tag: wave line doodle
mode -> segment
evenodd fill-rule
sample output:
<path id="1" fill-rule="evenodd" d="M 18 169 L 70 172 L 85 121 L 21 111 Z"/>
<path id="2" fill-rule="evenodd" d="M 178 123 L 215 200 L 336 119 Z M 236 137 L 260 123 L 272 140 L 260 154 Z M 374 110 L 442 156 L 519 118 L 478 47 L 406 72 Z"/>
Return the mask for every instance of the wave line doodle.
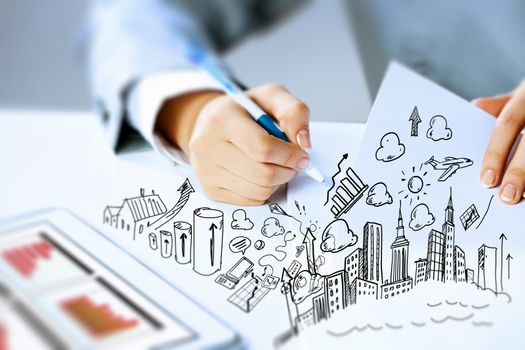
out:
<path id="1" fill-rule="evenodd" d="M 435 319 L 432 317 L 429 319 L 433 322 L 439 324 L 443 323 L 449 320 L 460 322 L 468 320 L 474 317 L 474 313 L 469 314 L 469 315 L 462 317 L 446 316 L 445 318 L 441 319 Z"/>

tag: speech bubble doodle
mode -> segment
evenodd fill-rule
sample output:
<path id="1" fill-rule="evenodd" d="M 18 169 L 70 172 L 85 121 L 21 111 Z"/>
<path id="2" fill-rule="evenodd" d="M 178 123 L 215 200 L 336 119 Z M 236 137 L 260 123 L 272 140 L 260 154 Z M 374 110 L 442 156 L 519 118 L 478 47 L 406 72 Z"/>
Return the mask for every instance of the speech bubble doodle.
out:
<path id="1" fill-rule="evenodd" d="M 248 238 L 243 236 L 239 236 L 234 238 L 230 241 L 229 246 L 230 250 L 234 253 L 239 253 L 240 251 L 244 255 L 246 251 L 251 245 L 251 240 Z"/>

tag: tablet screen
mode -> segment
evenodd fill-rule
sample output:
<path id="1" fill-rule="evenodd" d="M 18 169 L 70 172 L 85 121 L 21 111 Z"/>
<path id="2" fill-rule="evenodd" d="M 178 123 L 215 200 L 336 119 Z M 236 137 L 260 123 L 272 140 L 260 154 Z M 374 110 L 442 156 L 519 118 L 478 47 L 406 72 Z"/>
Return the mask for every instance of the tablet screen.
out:
<path id="1" fill-rule="evenodd" d="M 79 346 L 108 348 L 121 347 L 135 347 L 140 348 L 166 345 L 189 339 L 194 335 L 189 329 L 169 315 L 151 300 L 107 268 L 98 260 L 72 242 L 51 223 L 42 221 L 0 236 L 0 297 L 3 314 L 8 315 L 19 324 L 24 324 L 26 329 L 33 329 L 33 339 L 54 348 L 65 344 Z M 12 343 L 19 339 L 24 342 L 28 337 L 20 334 L 24 327 L 12 327 L 14 321 L 10 322 L 0 320 L 0 341 L 7 339 Z"/>

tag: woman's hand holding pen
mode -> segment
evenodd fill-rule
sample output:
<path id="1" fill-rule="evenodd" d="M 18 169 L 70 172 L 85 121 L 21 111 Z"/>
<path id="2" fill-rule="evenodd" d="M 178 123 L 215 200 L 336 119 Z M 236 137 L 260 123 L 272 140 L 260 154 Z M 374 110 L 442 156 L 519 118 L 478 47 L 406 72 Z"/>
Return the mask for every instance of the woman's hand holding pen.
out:
<path id="1" fill-rule="evenodd" d="M 276 119 L 280 126 L 292 142 L 288 143 L 269 134 L 252 119 L 244 109 L 227 96 L 216 92 L 197 92 L 175 98 L 167 102 L 160 113 L 157 128 L 167 140 L 175 144 L 187 155 L 194 170 L 198 176 L 207 195 L 214 200 L 242 205 L 262 205 L 278 187 L 292 179 L 298 172 L 308 168 L 310 160 L 306 152 L 311 146 L 309 131 L 309 111 L 307 106 L 279 85 L 269 84 L 245 92 L 257 104 Z"/>

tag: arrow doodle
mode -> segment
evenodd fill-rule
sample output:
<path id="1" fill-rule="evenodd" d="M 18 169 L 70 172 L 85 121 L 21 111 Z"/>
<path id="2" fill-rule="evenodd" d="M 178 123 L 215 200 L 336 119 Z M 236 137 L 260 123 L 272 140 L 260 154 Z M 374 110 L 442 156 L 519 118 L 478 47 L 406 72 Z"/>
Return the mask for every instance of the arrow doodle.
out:
<path id="1" fill-rule="evenodd" d="M 184 232 L 180 237 L 181 241 L 182 249 L 181 247 L 182 252 L 182 256 L 184 257 L 186 256 L 185 251 L 185 242 L 187 238 L 187 236 Z"/>
<path id="2" fill-rule="evenodd" d="M 507 259 L 508 267 L 508 279 L 510 279 L 510 262 L 513 258 L 510 254 L 510 252 L 507 256 L 506 261 Z"/>
<path id="3" fill-rule="evenodd" d="M 409 120 L 411 123 L 411 136 L 416 137 L 418 136 L 418 131 L 419 123 L 422 121 L 419 115 L 418 111 L 417 106 L 415 106 L 409 119 Z"/>
<path id="4" fill-rule="evenodd" d="M 214 224 L 216 223 L 212 223 L 209 229 L 211 231 L 210 246 L 210 257 L 211 265 L 214 265 L 214 259 L 215 233 L 215 229 L 219 228 Z"/>
<path id="5" fill-rule="evenodd" d="M 169 255 L 169 242 L 170 244 L 169 240 L 165 239 L 167 240 L 164 240 L 165 246 L 166 250 L 165 248 L 166 253 L 164 254 Z"/>
<path id="6" fill-rule="evenodd" d="M 501 241 L 500 258 L 501 256 L 500 263 L 500 286 L 502 291 L 504 290 L 503 285 L 503 270 L 504 272 L 503 263 L 503 241 L 508 239 L 504 233 L 502 233 L 499 238 Z"/>
<path id="7" fill-rule="evenodd" d="M 169 221 L 173 219 L 183 208 L 187 203 L 189 199 L 191 193 L 196 192 L 187 178 L 177 191 L 180 192 L 180 196 L 178 200 L 171 210 L 167 212 L 161 217 L 152 223 L 148 225 L 148 227 L 152 226 L 158 223 L 158 224 L 154 229 L 158 229 Z"/>

